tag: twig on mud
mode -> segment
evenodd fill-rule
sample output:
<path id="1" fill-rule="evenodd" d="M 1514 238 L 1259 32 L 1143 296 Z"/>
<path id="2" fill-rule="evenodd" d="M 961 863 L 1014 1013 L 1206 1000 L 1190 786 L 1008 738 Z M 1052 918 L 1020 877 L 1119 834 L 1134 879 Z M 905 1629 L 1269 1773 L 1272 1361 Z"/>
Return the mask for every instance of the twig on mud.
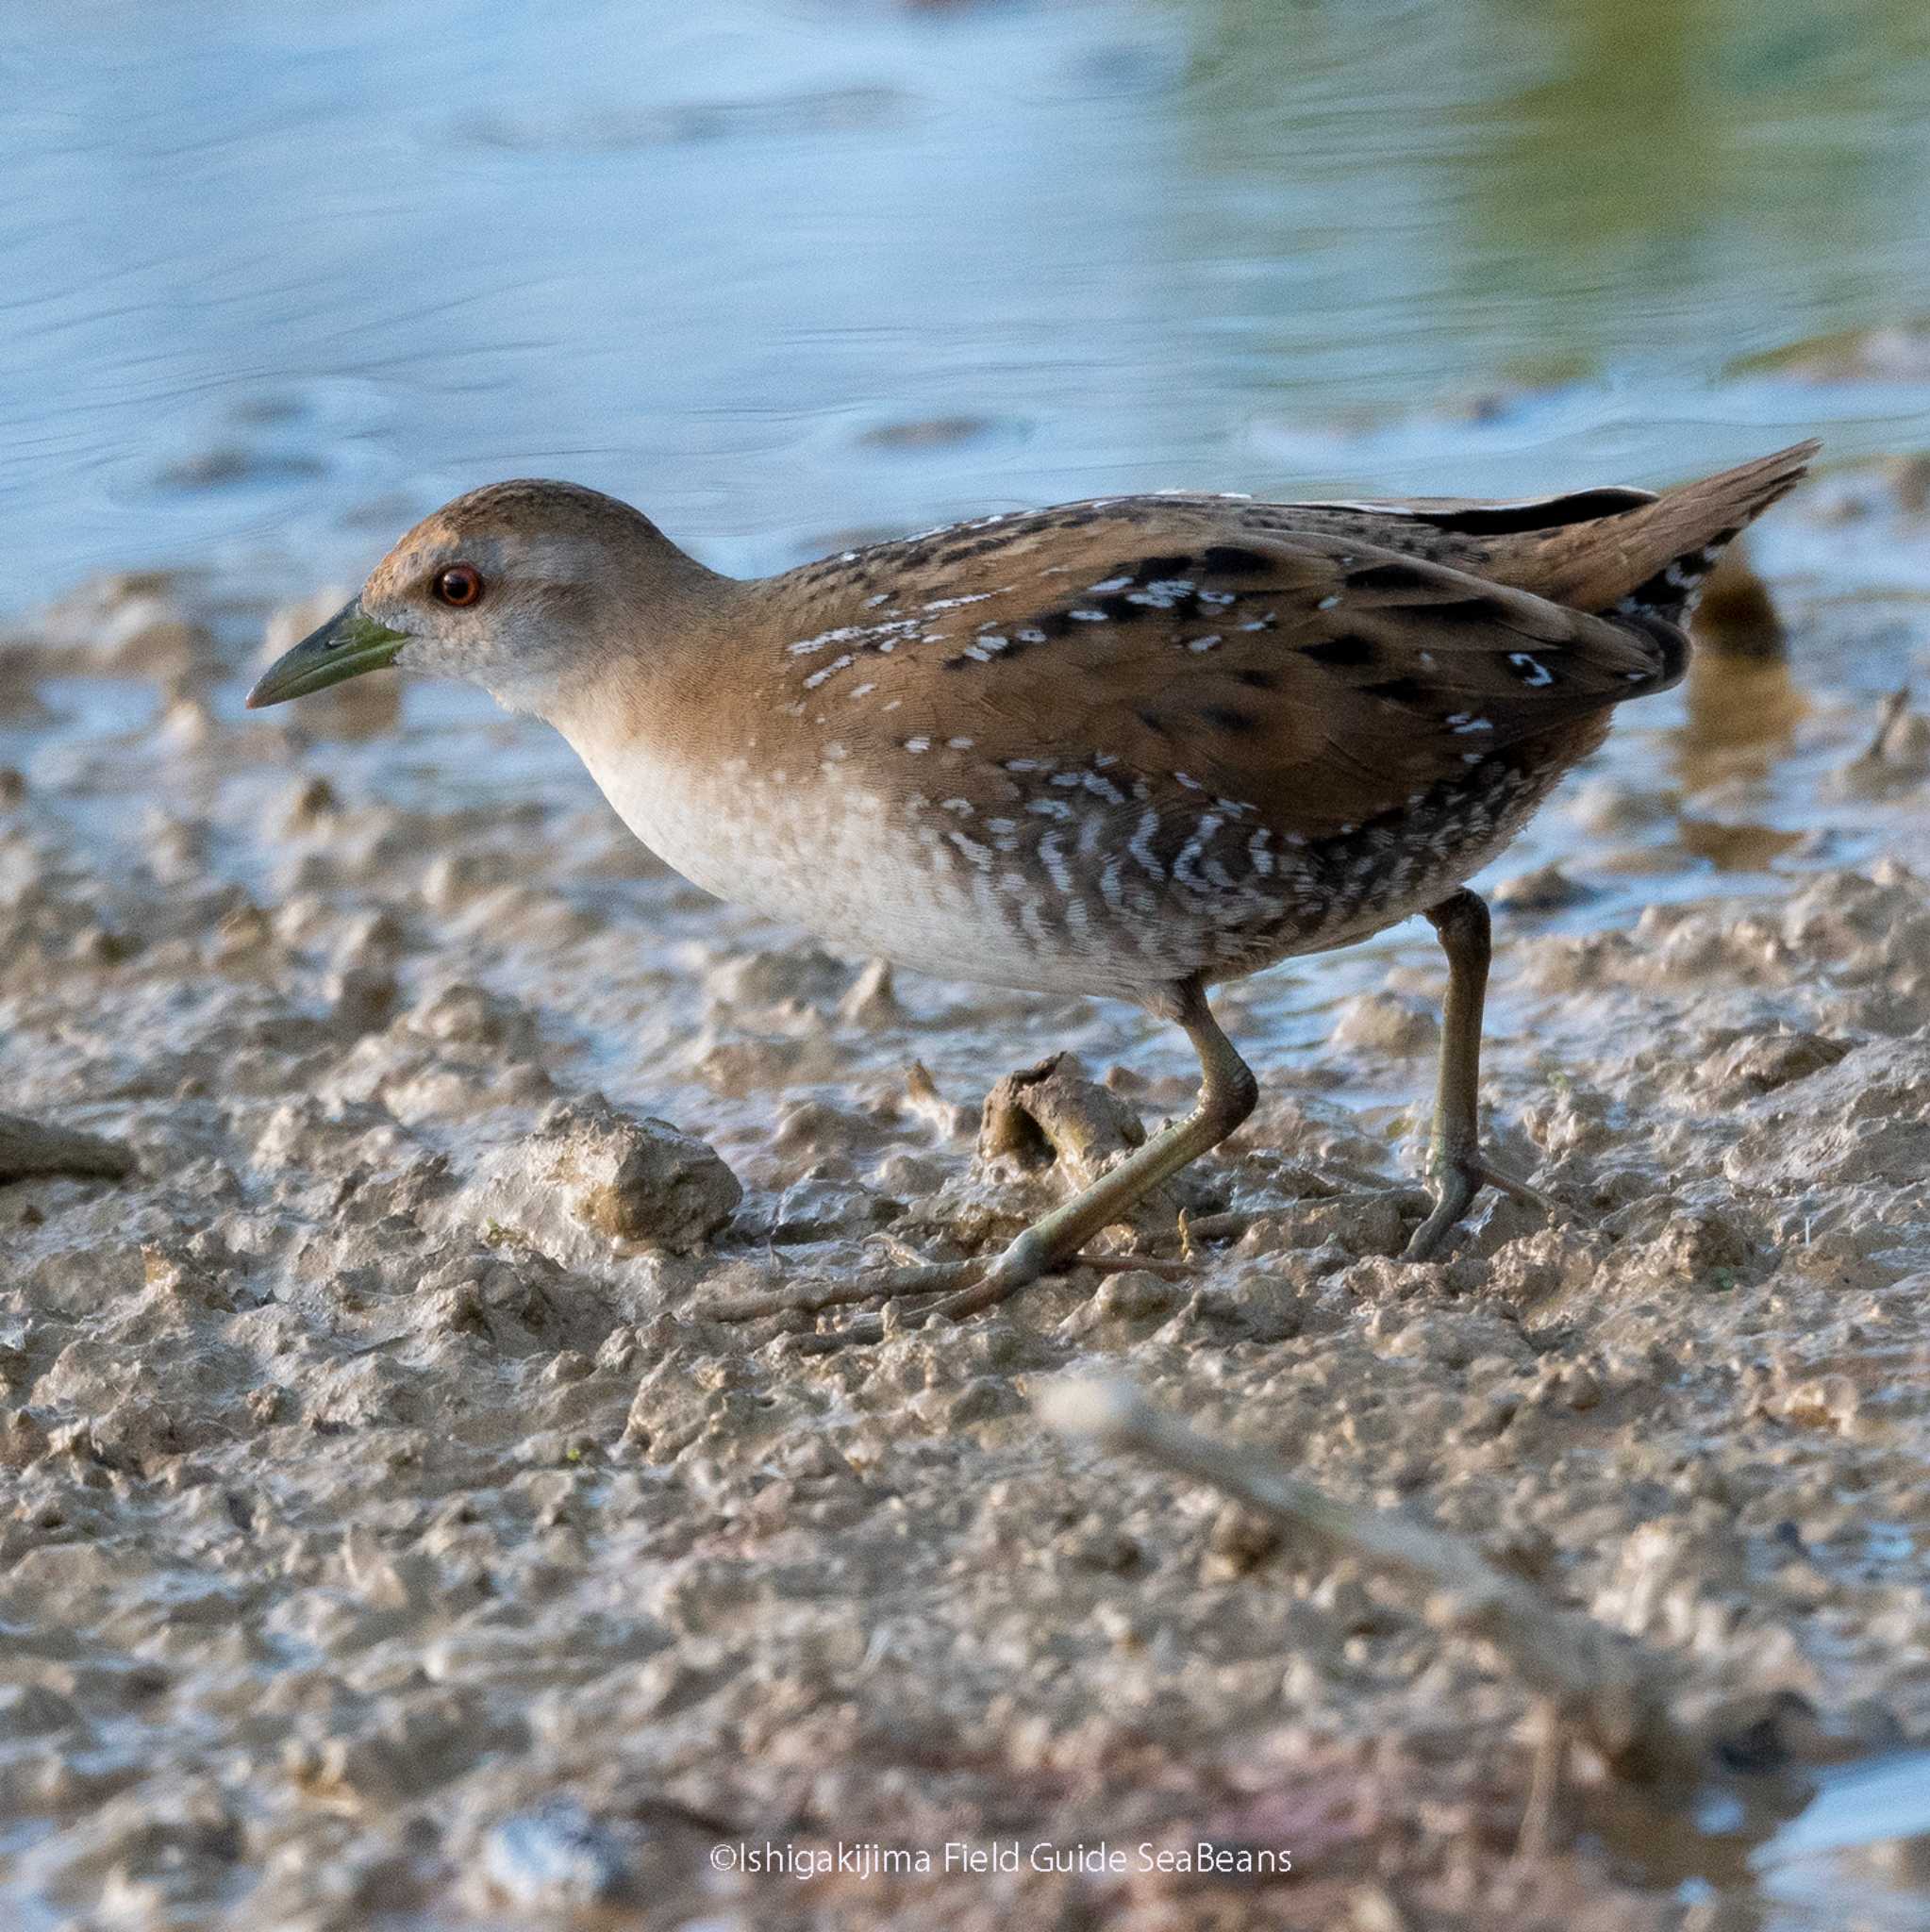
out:
<path id="1" fill-rule="evenodd" d="M 915 1278 L 918 1264 L 900 1270 L 858 1274 L 845 1281 L 808 1280 L 717 1305 L 707 1309 L 709 1319 L 726 1323 L 745 1323 L 794 1313 L 812 1315 L 827 1308 L 857 1303 L 895 1301 L 905 1297 L 942 1294 L 958 1289 L 957 1271 L 967 1264 L 934 1264 L 932 1280 L 922 1282 Z M 1182 1260 L 1132 1254 L 1094 1255 L 1080 1253 L 1057 1265 L 1055 1274 L 1081 1268 L 1112 1274 L 1144 1271 L 1171 1279 L 1184 1279 L 1199 1272 L 1194 1264 Z M 842 1338 L 818 1338 L 826 1342 Z"/>
<path id="2" fill-rule="evenodd" d="M 1530 1584 L 1494 1569 L 1469 1541 L 1403 1514 L 1349 1504 L 1299 1478 L 1268 1454 L 1206 1437 L 1154 1405 L 1128 1382 L 1096 1379 L 1057 1381 L 1043 1387 L 1035 1401 L 1045 1421 L 1068 1435 L 1092 1440 L 1108 1452 L 1134 1454 L 1172 1473 L 1204 1482 L 1292 1530 L 1314 1537 L 1370 1564 L 1396 1571 L 1423 1583 L 1432 1592 L 1424 1613 L 1434 1626 L 1486 1641 L 1504 1654 L 1523 1682 L 1551 1702 L 1621 1776 L 1642 1782 L 1689 1768 L 1700 1753 L 1670 1718 L 1667 1694 L 1672 1673 L 1667 1662 L 1578 1613 L 1558 1608 Z"/>
<path id="3" fill-rule="evenodd" d="M 124 1144 L 85 1132 L 54 1127 L 17 1114 L 0 1113 L 0 1183 L 35 1175 L 64 1174 L 124 1178 L 135 1172 L 134 1155 Z"/>
<path id="4" fill-rule="evenodd" d="M 722 1302 L 705 1309 L 708 1319 L 728 1324 L 746 1323 L 791 1314 L 812 1315 L 827 1308 L 878 1300 L 881 1294 L 876 1282 L 860 1274 L 840 1282 L 819 1278 L 784 1285 L 766 1292 L 749 1294 L 732 1301 Z M 906 1293 L 935 1293 L 942 1291 L 937 1287 L 922 1290 L 914 1288 L 899 1291 Z"/>

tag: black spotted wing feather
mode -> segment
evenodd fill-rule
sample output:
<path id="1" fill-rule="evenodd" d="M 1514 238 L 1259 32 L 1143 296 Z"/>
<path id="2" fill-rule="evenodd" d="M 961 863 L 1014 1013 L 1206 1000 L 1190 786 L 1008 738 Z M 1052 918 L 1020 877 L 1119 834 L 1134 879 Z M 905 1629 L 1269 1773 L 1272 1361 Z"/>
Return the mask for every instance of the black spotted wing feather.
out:
<path id="1" fill-rule="evenodd" d="M 888 721 L 866 709 L 884 744 L 940 747 L 963 738 L 976 754 L 1030 764 L 1072 753 L 1113 759 L 1160 785 L 1241 801 L 1281 829 L 1317 838 L 1392 809 L 1500 748 L 1563 727 L 1673 679 L 1682 662 L 1679 634 L 1647 624 L 1595 617 L 1448 567 L 1339 535 L 1256 530 L 1223 508 L 1138 498 L 1162 513 L 1068 523 L 1062 511 L 1015 521 L 999 542 L 928 574 L 874 612 L 875 635 L 846 625 L 802 670 L 895 706 Z"/>
<path id="2" fill-rule="evenodd" d="M 1235 596 L 1215 609 L 1218 641 L 1200 651 L 1197 637 L 1174 641 L 1192 661 L 1159 674 L 1121 664 L 1129 682 L 1152 688 L 1113 708 L 1115 722 L 1144 759 L 1156 743 L 1213 792 L 1250 802 L 1271 821 L 1313 837 L 1366 821 L 1444 781 L 1458 779 L 1490 753 L 1575 724 L 1678 676 L 1686 651 L 1678 635 L 1586 615 L 1422 559 L 1327 538 L 1248 547 L 1273 567 L 1223 577 L 1206 553 L 1200 561 L 1201 587 Z"/>

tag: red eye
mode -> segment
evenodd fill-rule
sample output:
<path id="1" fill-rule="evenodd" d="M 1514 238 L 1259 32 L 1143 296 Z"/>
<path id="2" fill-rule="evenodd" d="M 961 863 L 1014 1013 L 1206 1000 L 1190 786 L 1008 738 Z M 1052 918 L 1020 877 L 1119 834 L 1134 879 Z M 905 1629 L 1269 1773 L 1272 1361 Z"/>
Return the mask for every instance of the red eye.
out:
<path id="1" fill-rule="evenodd" d="M 484 585 L 480 574 L 468 564 L 459 564 L 441 571 L 434 579 L 433 591 L 438 600 L 450 607 L 462 608 L 474 605 L 483 596 Z"/>

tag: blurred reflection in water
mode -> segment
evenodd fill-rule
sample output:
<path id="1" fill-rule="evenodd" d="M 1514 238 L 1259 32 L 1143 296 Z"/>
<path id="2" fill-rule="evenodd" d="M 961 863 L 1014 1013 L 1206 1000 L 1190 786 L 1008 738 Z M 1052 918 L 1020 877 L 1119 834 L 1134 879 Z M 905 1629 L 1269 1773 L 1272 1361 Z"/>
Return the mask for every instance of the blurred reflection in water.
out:
<path id="1" fill-rule="evenodd" d="M 969 508 L 1124 487 L 1514 489 L 1692 470 L 1822 424 L 1836 453 L 1922 443 L 1930 419 L 1930 348 L 1882 381 L 1831 385 L 1735 364 L 1804 339 L 1930 315 L 1930 9 L 1902 0 L 1129 0 L 935 7 L 843 0 L 589 1 L 513 11 L 474 0 L 375 0 L 296 11 L 272 0 L 61 0 L 8 14 L 0 58 L 11 108 L 0 130 L 0 608 L 21 605 L 93 568 L 174 558 L 281 558 L 300 581 L 360 567 L 412 513 L 463 486 L 514 471 L 564 474 L 632 495 L 724 568 L 775 567 L 844 532 L 895 529 Z"/>

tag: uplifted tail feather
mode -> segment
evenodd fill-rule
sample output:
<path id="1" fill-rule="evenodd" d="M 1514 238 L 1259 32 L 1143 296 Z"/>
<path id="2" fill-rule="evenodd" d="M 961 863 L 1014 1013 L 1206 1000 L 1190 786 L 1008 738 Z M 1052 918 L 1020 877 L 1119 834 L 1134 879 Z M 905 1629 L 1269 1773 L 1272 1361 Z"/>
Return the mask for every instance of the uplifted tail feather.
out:
<path id="1" fill-rule="evenodd" d="M 1702 583 L 1734 536 L 1798 483 L 1821 444 L 1813 439 L 1721 473 L 1667 490 L 1651 503 L 1542 533 L 1496 570 L 1498 575 L 1554 601 L 1596 613 L 1653 617 L 1672 625 L 1686 622 Z"/>

